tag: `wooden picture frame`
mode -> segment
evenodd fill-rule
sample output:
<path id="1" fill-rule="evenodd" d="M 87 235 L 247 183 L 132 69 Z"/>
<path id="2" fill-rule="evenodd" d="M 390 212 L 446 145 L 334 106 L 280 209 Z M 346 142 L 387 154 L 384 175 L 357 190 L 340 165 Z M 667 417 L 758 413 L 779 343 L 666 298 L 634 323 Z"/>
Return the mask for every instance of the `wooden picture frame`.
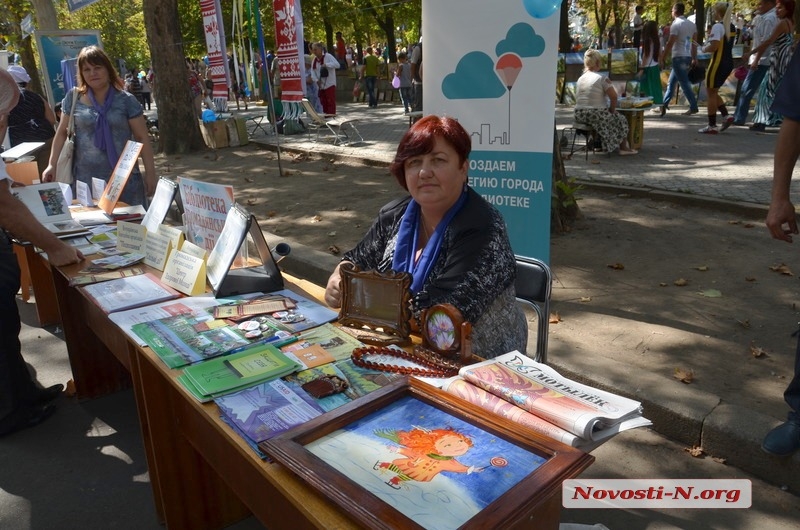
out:
<path id="1" fill-rule="evenodd" d="M 383 334 L 396 336 L 406 340 L 410 334 L 410 291 L 411 277 L 408 273 L 367 271 L 360 271 L 353 263 L 346 262 L 340 267 L 342 300 L 339 318 L 340 325 L 360 329 L 367 328 L 373 331 L 381 330 Z"/>
<path id="2" fill-rule="evenodd" d="M 295 473 L 336 504 L 359 524 L 369 528 L 418 528 L 447 526 L 439 521 L 433 523 L 425 517 L 456 519 L 447 521 L 450 527 L 469 528 L 494 528 L 529 527 L 534 520 L 536 528 L 558 528 L 562 481 L 576 476 L 594 461 L 594 457 L 541 435 L 521 425 L 491 413 L 416 379 L 405 378 L 260 444 L 262 450 Z M 480 465 L 472 464 L 468 471 L 455 471 L 452 467 L 431 478 L 416 480 L 400 473 L 393 465 L 405 459 L 416 464 L 426 456 L 411 454 L 401 435 L 393 454 L 386 448 L 387 459 L 398 458 L 390 463 L 376 460 L 367 447 L 372 443 L 363 433 L 375 432 L 375 437 L 390 439 L 391 428 L 408 423 L 427 432 L 445 432 L 452 436 L 469 435 L 470 449 L 449 460 L 449 466 L 470 464 L 470 451 L 480 451 Z M 496 495 L 477 511 L 461 512 L 455 515 L 446 512 L 454 502 L 471 501 L 487 492 Z M 448 484 L 457 480 L 467 499 L 451 494 L 445 502 L 441 496 L 451 493 Z M 416 521 L 404 512 L 405 500 L 400 496 L 416 496 L 408 501 Z M 490 480 L 480 490 L 470 489 L 470 480 Z M 429 505 L 422 516 L 419 501 L 425 497 Z M 415 407 L 423 407 L 427 415 L 416 415 Z M 485 457 L 495 453 L 499 456 L 488 461 Z M 408 412 L 415 412 L 413 419 L 406 418 Z M 378 424 L 382 428 L 370 432 Z M 363 439 L 363 444 L 352 442 Z"/>

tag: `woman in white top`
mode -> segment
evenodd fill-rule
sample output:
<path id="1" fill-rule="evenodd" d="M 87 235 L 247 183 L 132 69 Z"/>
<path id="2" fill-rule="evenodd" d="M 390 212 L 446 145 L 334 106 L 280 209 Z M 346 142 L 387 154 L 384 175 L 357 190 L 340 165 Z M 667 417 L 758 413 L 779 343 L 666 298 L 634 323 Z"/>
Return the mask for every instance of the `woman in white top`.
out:
<path id="1" fill-rule="evenodd" d="M 629 131 L 627 119 L 616 111 L 617 103 L 617 94 L 610 80 L 598 73 L 602 60 L 602 55 L 597 50 L 591 49 L 586 51 L 584 58 L 585 72 L 578 80 L 576 88 L 576 104 L 574 113 L 576 122 L 591 125 L 601 138 L 603 149 L 609 152 L 619 149 L 619 155 L 628 155 L 637 154 L 636 150 L 631 149 L 626 138 Z"/>

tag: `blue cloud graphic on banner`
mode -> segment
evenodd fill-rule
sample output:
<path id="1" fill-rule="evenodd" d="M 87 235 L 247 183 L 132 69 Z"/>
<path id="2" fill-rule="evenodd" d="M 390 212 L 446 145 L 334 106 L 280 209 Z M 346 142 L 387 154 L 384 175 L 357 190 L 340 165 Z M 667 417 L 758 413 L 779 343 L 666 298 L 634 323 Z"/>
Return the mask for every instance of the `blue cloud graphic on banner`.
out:
<path id="1" fill-rule="evenodd" d="M 533 27 L 525 23 L 518 23 L 511 27 L 508 31 L 505 39 L 499 42 L 496 47 L 496 55 L 499 57 L 506 53 L 514 53 L 522 57 L 538 57 L 545 51 L 545 39 L 536 33 Z"/>
<path id="2" fill-rule="evenodd" d="M 442 82 L 442 94 L 449 99 L 485 99 L 502 97 L 506 92 L 506 88 L 502 84 L 494 72 L 495 67 L 494 62 L 486 53 L 479 51 L 474 51 L 466 54 L 459 60 L 454 73 L 448 74 Z"/>
<path id="3" fill-rule="evenodd" d="M 560 6 L 562 0 L 523 0 L 523 5 L 528 13 L 533 17 L 539 19 L 547 18 L 555 12 Z"/>

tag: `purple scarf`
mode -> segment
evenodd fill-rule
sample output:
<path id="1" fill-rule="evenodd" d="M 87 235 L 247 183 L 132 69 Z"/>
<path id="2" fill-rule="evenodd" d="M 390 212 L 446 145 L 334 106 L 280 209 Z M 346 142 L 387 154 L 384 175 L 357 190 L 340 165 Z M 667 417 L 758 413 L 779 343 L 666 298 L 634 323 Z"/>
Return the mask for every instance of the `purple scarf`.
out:
<path id="1" fill-rule="evenodd" d="M 119 156 L 116 150 L 110 124 L 106 115 L 110 111 L 116 91 L 114 87 L 110 86 L 103 105 L 99 105 L 91 89 L 88 90 L 88 95 L 93 107 L 98 114 L 95 125 L 94 144 L 98 149 L 105 151 L 111 170 L 115 168 Z"/>

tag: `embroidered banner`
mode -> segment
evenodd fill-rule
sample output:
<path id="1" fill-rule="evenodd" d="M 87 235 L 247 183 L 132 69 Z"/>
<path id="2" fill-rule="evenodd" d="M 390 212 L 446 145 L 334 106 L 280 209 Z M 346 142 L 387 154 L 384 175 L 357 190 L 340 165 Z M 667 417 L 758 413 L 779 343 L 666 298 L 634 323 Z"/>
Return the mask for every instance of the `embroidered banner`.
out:
<path id="1" fill-rule="evenodd" d="M 200 0 L 200 4 L 207 49 L 211 77 L 214 86 L 212 96 L 215 102 L 222 101 L 227 102 L 230 83 L 224 31 L 224 27 L 221 20 L 221 12 L 219 0 Z"/>
<path id="2" fill-rule="evenodd" d="M 300 102 L 304 96 L 302 80 L 304 76 L 303 70 L 305 66 L 304 61 L 301 61 L 303 36 L 302 29 L 302 17 L 300 5 L 300 0 L 273 0 L 278 65 L 281 84 L 281 102 Z"/>

